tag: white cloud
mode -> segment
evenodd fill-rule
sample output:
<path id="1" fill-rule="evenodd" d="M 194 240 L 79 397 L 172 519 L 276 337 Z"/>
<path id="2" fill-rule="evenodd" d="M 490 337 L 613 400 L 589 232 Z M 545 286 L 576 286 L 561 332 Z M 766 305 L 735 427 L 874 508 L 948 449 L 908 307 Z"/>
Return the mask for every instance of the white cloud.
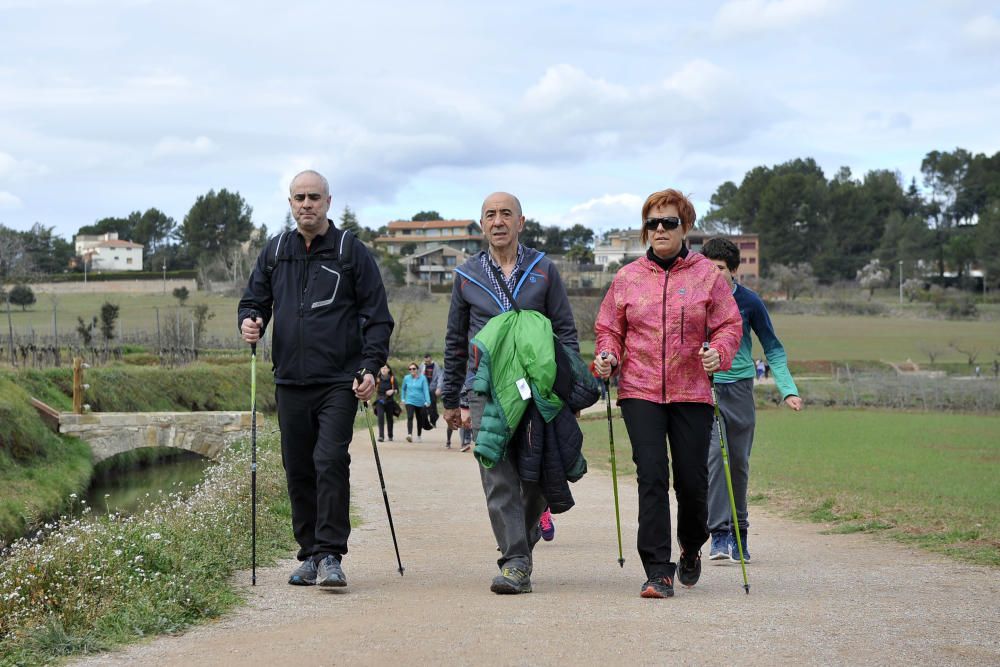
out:
<path id="1" fill-rule="evenodd" d="M 10 192 L 4 191 L 0 191 L 0 209 L 18 209 L 22 207 L 22 202 L 20 198 Z"/>
<path id="2" fill-rule="evenodd" d="M 645 199 L 638 195 L 630 193 L 606 194 L 573 206 L 555 223 L 561 226 L 568 227 L 576 224 L 580 224 L 596 231 L 612 228 L 622 228 L 636 226 L 640 217 L 641 208 Z"/>
<path id="3" fill-rule="evenodd" d="M 722 36 L 732 36 L 742 34 L 753 34 L 784 30 L 825 16 L 836 10 L 839 3 L 833 0 L 732 0 L 720 8 L 714 17 L 714 30 Z"/>
<path id="4" fill-rule="evenodd" d="M 1000 45 L 1000 20 L 990 15 L 982 15 L 970 20 L 963 26 L 963 30 L 967 38 L 981 45 Z"/>
<path id="5" fill-rule="evenodd" d="M 181 139 L 173 136 L 169 136 L 161 139 L 153 149 L 153 155 L 159 157 L 186 156 L 198 156 L 211 154 L 216 152 L 218 147 L 212 140 L 204 136 L 199 136 L 192 140 Z"/>

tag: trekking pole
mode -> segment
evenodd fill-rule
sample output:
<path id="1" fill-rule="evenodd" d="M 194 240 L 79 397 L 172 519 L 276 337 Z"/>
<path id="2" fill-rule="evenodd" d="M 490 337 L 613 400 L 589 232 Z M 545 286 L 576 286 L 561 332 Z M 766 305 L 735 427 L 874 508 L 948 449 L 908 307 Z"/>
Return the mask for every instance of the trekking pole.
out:
<path id="1" fill-rule="evenodd" d="M 726 481 L 732 517 L 732 525 L 739 553 L 745 592 L 749 595 L 749 587 L 739 527 L 728 458 L 728 454 L 722 424 L 720 411 L 714 381 L 714 374 L 709 373 L 710 384 L 714 410 L 714 417 L 719 434 L 724 474 Z M 703 350 L 709 350 L 709 344 L 706 340 L 703 344 Z"/>
<path id="2" fill-rule="evenodd" d="M 378 474 L 394 547 L 397 560 L 399 574 L 403 576 L 405 568 L 402 566 L 399 552 L 398 543 L 395 531 L 388 498 L 383 474 L 369 410 L 369 406 L 368 401 L 362 401 L 361 405 L 372 444 Z M 363 371 L 358 373 L 357 378 L 360 386 L 364 379 Z"/>
<path id="3" fill-rule="evenodd" d="M 616 466 L 616 458 L 613 433 L 612 411 L 610 395 L 610 387 L 608 379 L 603 379 L 605 387 L 606 403 L 608 423 L 610 453 L 612 470 L 613 488 L 619 557 L 618 562 L 622 569 L 624 566 L 624 562 L 622 545 L 618 484 Z M 607 359 L 608 355 L 608 351 L 601 351 L 601 359 Z"/>
<path id="4" fill-rule="evenodd" d="M 251 443 L 252 447 L 251 464 L 252 525 L 252 586 L 256 586 L 256 484 L 257 470 L 256 447 L 257 428 L 256 409 L 256 343 L 251 343 Z M 252 310 L 249 315 L 256 324 L 257 312 Z"/>

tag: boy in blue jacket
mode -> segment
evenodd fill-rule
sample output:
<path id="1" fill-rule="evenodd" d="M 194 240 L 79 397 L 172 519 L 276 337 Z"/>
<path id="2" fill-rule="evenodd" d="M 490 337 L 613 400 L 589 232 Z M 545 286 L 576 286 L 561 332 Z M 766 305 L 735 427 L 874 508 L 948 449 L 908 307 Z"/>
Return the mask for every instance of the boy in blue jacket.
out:
<path id="1" fill-rule="evenodd" d="M 756 368 L 753 360 L 751 330 L 757 336 L 785 404 L 799 412 L 803 404 L 787 365 L 785 350 L 776 335 L 764 303 L 756 293 L 736 282 L 735 277 L 740 265 L 740 253 L 736 245 L 725 238 L 714 238 L 705 243 L 700 252 L 714 263 L 729 281 L 743 320 L 743 334 L 740 347 L 729 371 L 714 373 L 718 404 L 726 433 L 726 441 L 744 561 L 751 562 L 746 540 L 748 528 L 747 492 L 749 473 L 749 461 L 755 426 L 755 410 L 753 388 Z M 717 427 L 713 427 L 712 442 L 709 452 L 709 516 L 708 527 L 712 537 L 709 559 L 718 563 L 739 562 L 739 552 L 733 531 L 731 509 L 729 504 Z"/>

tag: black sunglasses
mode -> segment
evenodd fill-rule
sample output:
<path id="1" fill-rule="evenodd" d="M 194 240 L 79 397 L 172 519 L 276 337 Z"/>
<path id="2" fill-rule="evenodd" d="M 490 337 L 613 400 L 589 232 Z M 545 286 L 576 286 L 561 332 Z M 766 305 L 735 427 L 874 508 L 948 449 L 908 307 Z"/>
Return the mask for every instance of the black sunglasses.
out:
<path id="1" fill-rule="evenodd" d="M 645 221 L 644 226 L 647 231 L 655 231 L 659 225 L 663 226 L 665 230 L 673 230 L 679 227 L 682 222 L 679 217 L 671 216 L 670 217 L 656 218 L 650 218 Z"/>
<path id="2" fill-rule="evenodd" d="M 418 370 L 417 367 L 409 367 L 408 371 L 409 370 L 411 371 Z"/>

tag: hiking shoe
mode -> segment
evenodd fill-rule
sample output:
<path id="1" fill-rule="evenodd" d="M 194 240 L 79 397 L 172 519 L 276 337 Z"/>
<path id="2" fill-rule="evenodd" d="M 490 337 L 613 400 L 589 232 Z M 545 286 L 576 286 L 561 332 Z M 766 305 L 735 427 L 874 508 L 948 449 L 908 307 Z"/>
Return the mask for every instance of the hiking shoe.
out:
<path id="1" fill-rule="evenodd" d="M 340 563 L 333 555 L 328 555 L 319 562 L 317 573 L 317 581 L 319 586 L 324 587 L 344 587 L 347 585 L 345 576 Z"/>
<path id="2" fill-rule="evenodd" d="M 491 585 L 490 590 L 497 594 L 511 594 L 530 593 L 532 590 L 530 580 L 529 573 L 517 567 L 504 567 L 501 573 L 494 578 Z"/>
<path id="3" fill-rule="evenodd" d="M 550 509 L 546 508 L 540 519 L 539 525 L 542 537 L 546 541 L 552 541 L 554 538 L 555 528 Z"/>
<path id="4" fill-rule="evenodd" d="M 384 438 L 382 437 L 378 437 L 378 442 L 384 442 Z"/>
<path id="5" fill-rule="evenodd" d="M 422 436 L 420 435 L 418 435 L 416 439 L 418 443 L 422 443 Z"/>
<path id="6" fill-rule="evenodd" d="M 408 434 L 406 437 L 406 441 L 408 442 L 412 442 L 412 436 Z"/>
<path id="7" fill-rule="evenodd" d="M 466 452 L 470 450 L 472 445 L 467 443 L 462 446 L 460 451 L 462 452 Z"/>
<path id="8" fill-rule="evenodd" d="M 659 599 L 673 596 L 674 592 L 672 578 L 667 575 L 662 577 L 655 577 L 651 578 L 644 583 L 640 594 L 642 598 Z"/>
<path id="9" fill-rule="evenodd" d="M 293 572 L 290 576 L 288 582 L 291 585 L 304 586 L 311 586 L 316 584 L 317 576 L 317 570 L 315 562 L 311 558 L 307 558 L 307 560 L 303 561 Z"/>
<path id="10" fill-rule="evenodd" d="M 717 564 L 729 563 L 731 561 L 730 554 L 730 534 L 727 532 L 714 532 L 711 537 L 711 543 L 709 560 L 713 561 L 717 561 Z"/>
<path id="11" fill-rule="evenodd" d="M 677 570 L 677 578 L 680 583 L 688 588 L 692 587 L 698 582 L 701 572 L 701 561 L 700 552 L 690 552 L 682 551 Z"/>
<path id="12" fill-rule="evenodd" d="M 746 531 L 740 530 L 740 541 L 742 542 L 743 552 L 743 560 L 746 564 L 751 562 L 751 558 L 748 550 L 747 535 Z M 729 540 L 730 540 L 731 556 L 732 561 L 738 563 L 740 562 L 740 555 L 734 534 L 730 533 Z"/>

